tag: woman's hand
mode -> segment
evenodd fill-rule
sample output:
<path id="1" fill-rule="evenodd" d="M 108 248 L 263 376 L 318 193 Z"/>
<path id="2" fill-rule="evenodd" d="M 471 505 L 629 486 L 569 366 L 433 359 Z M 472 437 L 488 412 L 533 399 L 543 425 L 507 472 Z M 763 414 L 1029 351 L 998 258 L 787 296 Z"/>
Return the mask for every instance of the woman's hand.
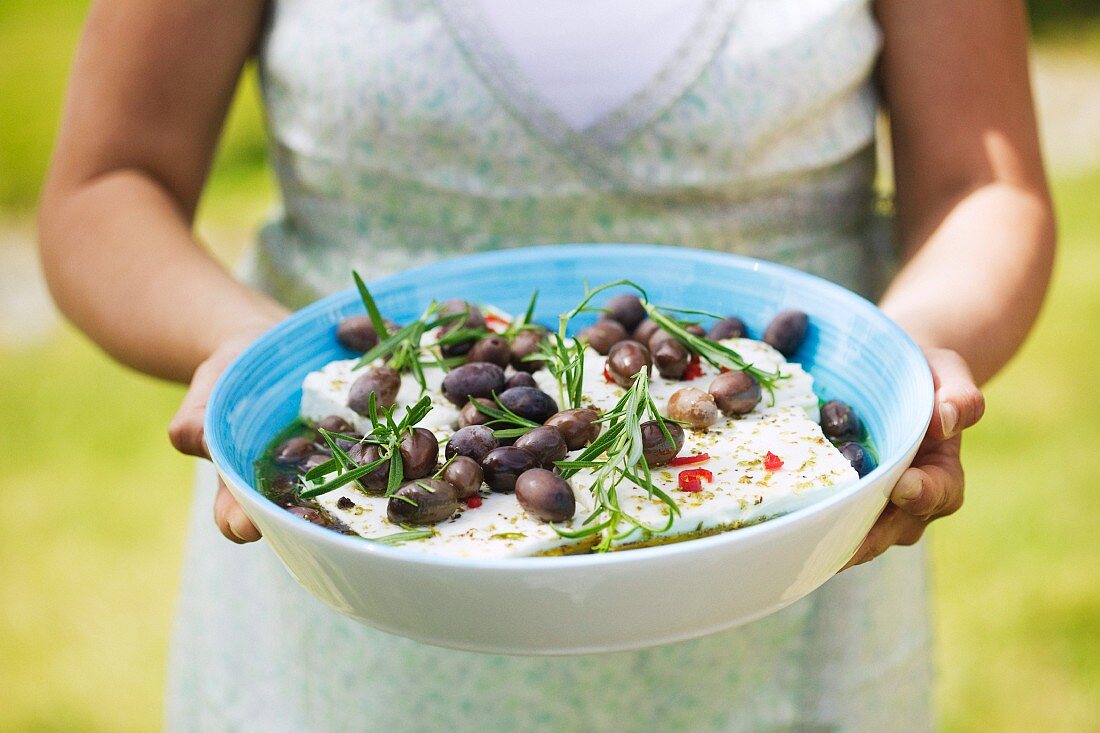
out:
<path id="1" fill-rule="evenodd" d="M 924 349 L 933 376 L 935 389 L 935 406 L 930 426 L 911 466 L 903 474 L 891 492 L 890 501 L 845 569 L 868 561 L 883 553 L 892 545 L 912 545 L 918 541 L 931 521 L 957 511 L 963 503 L 964 477 L 960 458 L 961 432 L 977 423 L 984 413 L 984 399 L 965 361 L 954 351 L 943 349 Z"/>
<path id="2" fill-rule="evenodd" d="M 265 329 L 242 333 L 227 340 L 196 369 L 187 392 L 177 412 L 169 424 L 169 438 L 176 449 L 185 454 L 210 459 L 204 436 L 204 422 L 206 407 L 210 394 L 218 378 L 232 360 L 248 346 Z M 219 486 L 214 505 L 214 519 L 219 529 L 226 538 L 238 544 L 256 541 L 261 538 L 261 533 L 248 517 L 219 477 Z"/>

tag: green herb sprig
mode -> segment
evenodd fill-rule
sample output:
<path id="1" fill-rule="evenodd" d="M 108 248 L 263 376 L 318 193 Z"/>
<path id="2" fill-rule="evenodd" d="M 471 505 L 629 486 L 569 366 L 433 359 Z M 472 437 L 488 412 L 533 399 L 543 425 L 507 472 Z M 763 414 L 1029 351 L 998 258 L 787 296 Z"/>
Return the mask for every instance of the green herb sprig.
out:
<path id="1" fill-rule="evenodd" d="M 471 402 L 479 412 L 491 418 L 485 425 L 493 429 L 494 438 L 517 438 L 540 426 L 540 424 L 516 414 L 504 405 L 495 393 L 493 399 L 496 407 L 486 405 L 475 399 L 471 399 Z M 509 426 L 499 428 L 493 426 Z"/>

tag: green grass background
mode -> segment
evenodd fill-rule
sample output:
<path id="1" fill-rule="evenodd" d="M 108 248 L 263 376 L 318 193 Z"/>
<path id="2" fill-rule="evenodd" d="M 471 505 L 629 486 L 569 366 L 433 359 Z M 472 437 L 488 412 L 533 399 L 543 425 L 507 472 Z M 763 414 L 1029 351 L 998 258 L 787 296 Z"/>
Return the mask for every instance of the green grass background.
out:
<path id="1" fill-rule="evenodd" d="M 183 390 L 131 372 L 111 362 L 67 326 L 40 343 L 0 348 L 0 458 L 0 731 L 147 731 L 160 725 L 167 639 L 176 589 L 193 466 L 169 448 L 164 429 Z M 937 524 L 933 533 L 941 720 L 945 731 L 1081 731 L 1100 728 L 1100 542 L 1096 460 L 1100 443 L 1095 363 L 1100 355 L 1100 287 L 1100 169 L 1072 179 L 1053 178 L 1063 241 L 1052 293 L 1035 333 L 1017 360 L 988 387 L 988 416 L 967 438 L 968 500 L 960 515 Z M 62 0 L 4 0 L 0 13 L 0 221 L 24 219 L 34 204 L 59 114 L 61 92 L 85 3 Z M 252 74 L 248 74 L 231 117 L 200 218 L 222 257 L 231 258 L 236 244 L 222 244 L 218 232 L 239 232 L 256 221 L 272 197 Z M 1090 11 L 1090 3 L 1042 3 L 1033 12 L 1043 45 L 1097 52 L 1095 25 L 1076 23 Z"/>

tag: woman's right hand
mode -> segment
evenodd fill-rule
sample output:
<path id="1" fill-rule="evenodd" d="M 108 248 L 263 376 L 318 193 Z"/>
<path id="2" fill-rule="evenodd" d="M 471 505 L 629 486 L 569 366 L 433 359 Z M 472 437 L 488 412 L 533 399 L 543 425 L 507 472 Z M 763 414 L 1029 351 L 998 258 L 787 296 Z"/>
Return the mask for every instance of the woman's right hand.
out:
<path id="1" fill-rule="evenodd" d="M 204 433 L 204 422 L 206 407 L 210 394 L 218 378 L 233 359 L 258 337 L 267 327 L 241 333 L 223 342 L 195 371 L 188 390 L 178 410 L 168 426 L 169 437 L 174 447 L 184 454 L 209 459 Z M 214 506 L 214 519 L 221 533 L 228 539 L 239 544 L 257 541 L 262 535 L 233 497 L 219 476 L 219 484 Z"/>

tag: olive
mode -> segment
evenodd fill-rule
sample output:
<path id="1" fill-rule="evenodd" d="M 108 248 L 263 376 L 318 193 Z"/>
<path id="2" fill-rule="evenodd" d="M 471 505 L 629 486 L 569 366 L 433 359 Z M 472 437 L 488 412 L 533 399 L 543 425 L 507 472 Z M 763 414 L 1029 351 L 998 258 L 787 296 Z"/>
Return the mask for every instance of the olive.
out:
<path id="1" fill-rule="evenodd" d="M 496 408 L 496 404 L 490 399 L 481 397 L 477 397 L 470 400 L 462 407 L 459 413 L 459 428 L 471 425 L 482 425 L 493 419 L 493 418 L 477 409 L 476 404 L 480 404 L 484 406 Z"/>
<path id="2" fill-rule="evenodd" d="M 577 408 L 560 411 L 545 421 L 543 425 L 555 427 L 562 435 L 569 450 L 576 450 L 584 447 L 596 439 L 600 432 L 600 425 L 597 421 L 600 415 L 594 410 L 587 408 Z"/>
<path id="3" fill-rule="evenodd" d="M 691 353 L 679 340 L 669 339 L 661 342 L 653 350 L 653 361 L 660 375 L 667 379 L 681 379 L 686 371 L 691 359 Z"/>
<path id="4" fill-rule="evenodd" d="M 852 467 L 860 477 L 864 476 L 875 468 L 875 464 L 874 460 L 864 446 L 857 442 L 848 441 L 839 446 L 839 450 L 850 463 Z"/>
<path id="5" fill-rule="evenodd" d="M 389 407 L 394 404 L 401 385 L 401 378 L 398 372 L 387 366 L 380 366 L 369 369 L 355 380 L 350 387 L 348 401 L 348 407 L 357 413 L 364 416 L 369 414 L 369 407 L 370 395 L 374 393 L 379 407 Z"/>
<path id="6" fill-rule="evenodd" d="M 443 328 L 441 335 L 445 335 L 457 329 L 484 329 L 486 325 L 484 317 L 480 310 L 473 304 L 461 299 L 452 299 L 443 303 L 439 309 L 440 316 L 448 316 L 465 313 L 466 319 L 457 319 Z M 441 346 L 441 351 L 444 357 L 462 356 L 469 353 L 478 337 L 473 337 L 456 343 L 452 343 Z"/>
<path id="7" fill-rule="evenodd" d="M 539 352 L 541 344 L 546 335 L 546 330 L 539 326 L 528 326 L 521 330 L 513 339 L 511 347 L 511 364 L 515 370 L 532 373 L 538 371 L 543 365 L 542 360 L 525 360 L 525 357 L 535 354 Z"/>
<path id="8" fill-rule="evenodd" d="M 454 487 L 448 482 L 438 479 L 423 479 L 408 483 L 399 488 L 389 500 L 387 506 L 387 515 L 390 521 L 396 524 L 428 525 L 437 523 L 449 518 L 458 510 L 458 500 Z"/>
<path id="9" fill-rule="evenodd" d="M 480 463 L 493 450 L 500 446 L 498 439 L 494 437 L 492 429 L 482 425 L 471 425 L 459 429 L 449 439 L 445 447 L 445 457 L 449 459 L 456 455 L 466 456 Z"/>
<path id="10" fill-rule="evenodd" d="M 533 454 L 544 468 L 553 469 L 555 461 L 563 460 L 568 452 L 568 447 L 563 436 L 559 430 L 552 426 L 544 426 L 530 430 L 515 441 L 515 447 L 523 449 Z"/>
<path id="11" fill-rule="evenodd" d="M 668 331 L 662 328 L 655 328 L 646 343 L 647 346 L 651 351 L 664 342 L 670 340 L 675 340 L 675 337 Z"/>
<path id="12" fill-rule="evenodd" d="M 483 482 L 484 476 L 481 465 L 471 458 L 464 456 L 455 456 L 443 469 L 442 478 L 453 486 L 459 499 L 466 499 L 476 495 Z"/>
<path id="13" fill-rule="evenodd" d="M 651 420 L 642 423 L 640 427 L 642 439 L 643 455 L 650 467 L 663 466 L 677 456 L 684 443 L 684 431 L 678 424 L 664 420 L 664 424 L 672 440 L 672 444 L 661 430 L 660 426 L 656 420 Z"/>
<path id="14" fill-rule="evenodd" d="M 712 325 L 708 333 L 708 338 L 712 340 L 717 341 L 734 338 L 743 338 L 747 333 L 747 328 L 741 319 L 731 316 L 719 320 Z"/>
<path id="15" fill-rule="evenodd" d="M 537 383 L 533 376 L 527 372 L 517 371 L 506 379 L 505 388 L 509 388 L 521 386 L 532 387 L 538 387 Z"/>
<path id="16" fill-rule="evenodd" d="M 718 410 L 713 396 L 708 393 L 693 387 L 687 387 L 677 391 L 670 396 L 668 403 L 668 416 L 673 419 L 685 422 L 694 429 L 704 429 L 714 424 L 717 420 Z"/>
<path id="17" fill-rule="evenodd" d="M 584 329 L 578 334 L 579 338 L 583 339 L 595 350 L 602 355 L 607 355 L 613 345 L 628 338 L 628 332 L 619 321 L 608 318 L 599 320 L 596 324 Z"/>
<path id="18" fill-rule="evenodd" d="M 839 400 L 831 400 L 822 405 L 820 412 L 821 418 L 820 424 L 823 432 L 830 440 L 838 442 L 856 440 L 860 435 L 862 429 L 860 420 L 850 406 Z"/>
<path id="19" fill-rule="evenodd" d="M 490 335 L 482 338 L 474 343 L 467 356 L 467 362 L 486 362 L 495 364 L 503 368 L 509 365 L 511 358 L 511 349 L 506 339 L 496 335 Z"/>
<path id="20" fill-rule="evenodd" d="M 544 522 L 561 522 L 572 518 L 576 508 L 576 500 L 570 484 L 564 479 L 551 471 L 540 468 L 533 468 L 520 475 L 515 483 L 515 491 L 518 502 L 527 513 Z"/>
<path id="21" fill-rule="evenodd" d="M 794 310 L 782 311 L 774 317 L 765 330 L 763 340 L 786 357 L 790 357 L 795 353 L 806 337 L 808 326 L 808 316 L 803 312 Z"/>
<path id="22" fill-rule="evenodd" d="M 341 345 L 350 350 L 361 354 L 365 353 L 376 346 L 379 341 L 378 335 L 370 318 L 365 315 L 357 315 L 342 319 L 337 326 L 337 339 Z"/>
<path id="23" fill-rule="evenodd" d="M 271 501 L 283 506 L 287 506 L 292 505 L 296 500 L 298 483 L 296 475 L 283 474 L 275 477 L 268 482 L 266 494 Z"/>
<path id="24" fill-rule="evenodd" d="M 428 429 L 415 427 L 401 441 L 399 448 L 402 459 L 403 476 L 410 479 L 422 478 L 434 472 L 439 452 L 439 444 L 434 434 Z"/>
<path id="25" fill-rule="evenodd" d="M 759 382 L 749 373 L 742 371 L 731 371 L 718 375 L 711 383 L 708 390 L 719 410 L 725 415 L 729 416 L 746 414 L 752 411 L 761 400 L 762 392 Z"/>
<path id="26" fill-rule="evenodd" d="M 491 397 L 493 393 L 503 390 L 505 381 L 503 369 L 495 364 L 484 362 L 474 362 L 457 367 L 448 372 L 442 382 L 442 389 L 446 398 L 454 404 L 460 407 L 466 403 L 469 397 Z"/>
<path id="27" fill-rule="evenodd" d="M 358 478 L 357 482 L 367 494 L 377 495 L 384 493 L 387 487 L 390 461 L 386 460 L 367 474 Z M 358 443 L 348 451 L 348 455 L 358 466 L 364 466 L 374 462 L 380 458 L 380 451 L 378 446 L 372 443 Z"/>
<path id="28" fill-rule="evenodd" d="M 524 449 L 513 446 L 506 446 L 494 449 L 487 454 L 481 462 L 485 482 L 493 491 L 501 493 L 509 493 L 513 491 L 518 477 L 527 470 L 538 467 L 539 461 L 537 457 Z"/>
<path id="29" fill-rule="evenodd" d="M 649 350 L 640 343 L 632 340 L 625 340 L 614 345 L 608 353 L 607 366 L 608 373 L 619 387 L 627 388 L 632 384 L 636 375 L 643 370 L 648 374 L 651 372 L 652 364 Z"/>
<path id="30" fill-rule="evenodd" d="M 635 341 L 644 344 L 648 344 L 650 337 L 661 328 L 651 319 L 647 318 L 640 322 L 633 332 L 632 336 Z"/>
<path id="31" fill-rule="evenodd" d="M 299 506 L 290 506 L 286 510 L 293 515 L 317 525 L 324 526 L 328 526 L 329 522 L 321 512 L 314 508 Z"/>
<path id="32" fill-rule="evenodd" d="M 537 387 L 526 387 L 520 386 L 504 390 L 498 397 L 501 404 L 511 411 L 519 416 L 540 424 L 558 411 L 558 405 L 552 397 Z"/>
<path id="33" fill-rule="evenodd" d="M 329 461 L 333 457 L 329 454 L 323 453 L 314 453 L 307 458 L 301 465 L 301 471 L 306 472 Z"/>
<path id="34" fill-rule="evenodd" d="M 274 462 L 279 465 L 292 465 L 299 464 L 307 459 L 311 454 L 315 452 L 314 442 L 304 437 L 295 437 L 289 439 L 278 446 L 273 456 Z"/>
<path id="35" fill-rule="evenodd" d="M 684 324 L 684 329 L 690 333 L 696 336 L 701 337 L 706 337 L 707 331 L 701 325 L 694 323 Z"/>
<path id="36" fill-rule="evenodd" d="M 647 317 L 646 312 L 639 297 L 631 294 L 623 294 L 612 297 L 604 306 L 608 316 L 621 324 L 628 332 L 632 331 Z"/>
<path id="37" fill-rule="evenodd" d="M 323 429 L 329 432 L 347 434 L 351 434 L 354 429 L 352 425 L 342 418 L 335 415 L 330 415 L 321 420 L 317 425 L 317 429 Z"/>

